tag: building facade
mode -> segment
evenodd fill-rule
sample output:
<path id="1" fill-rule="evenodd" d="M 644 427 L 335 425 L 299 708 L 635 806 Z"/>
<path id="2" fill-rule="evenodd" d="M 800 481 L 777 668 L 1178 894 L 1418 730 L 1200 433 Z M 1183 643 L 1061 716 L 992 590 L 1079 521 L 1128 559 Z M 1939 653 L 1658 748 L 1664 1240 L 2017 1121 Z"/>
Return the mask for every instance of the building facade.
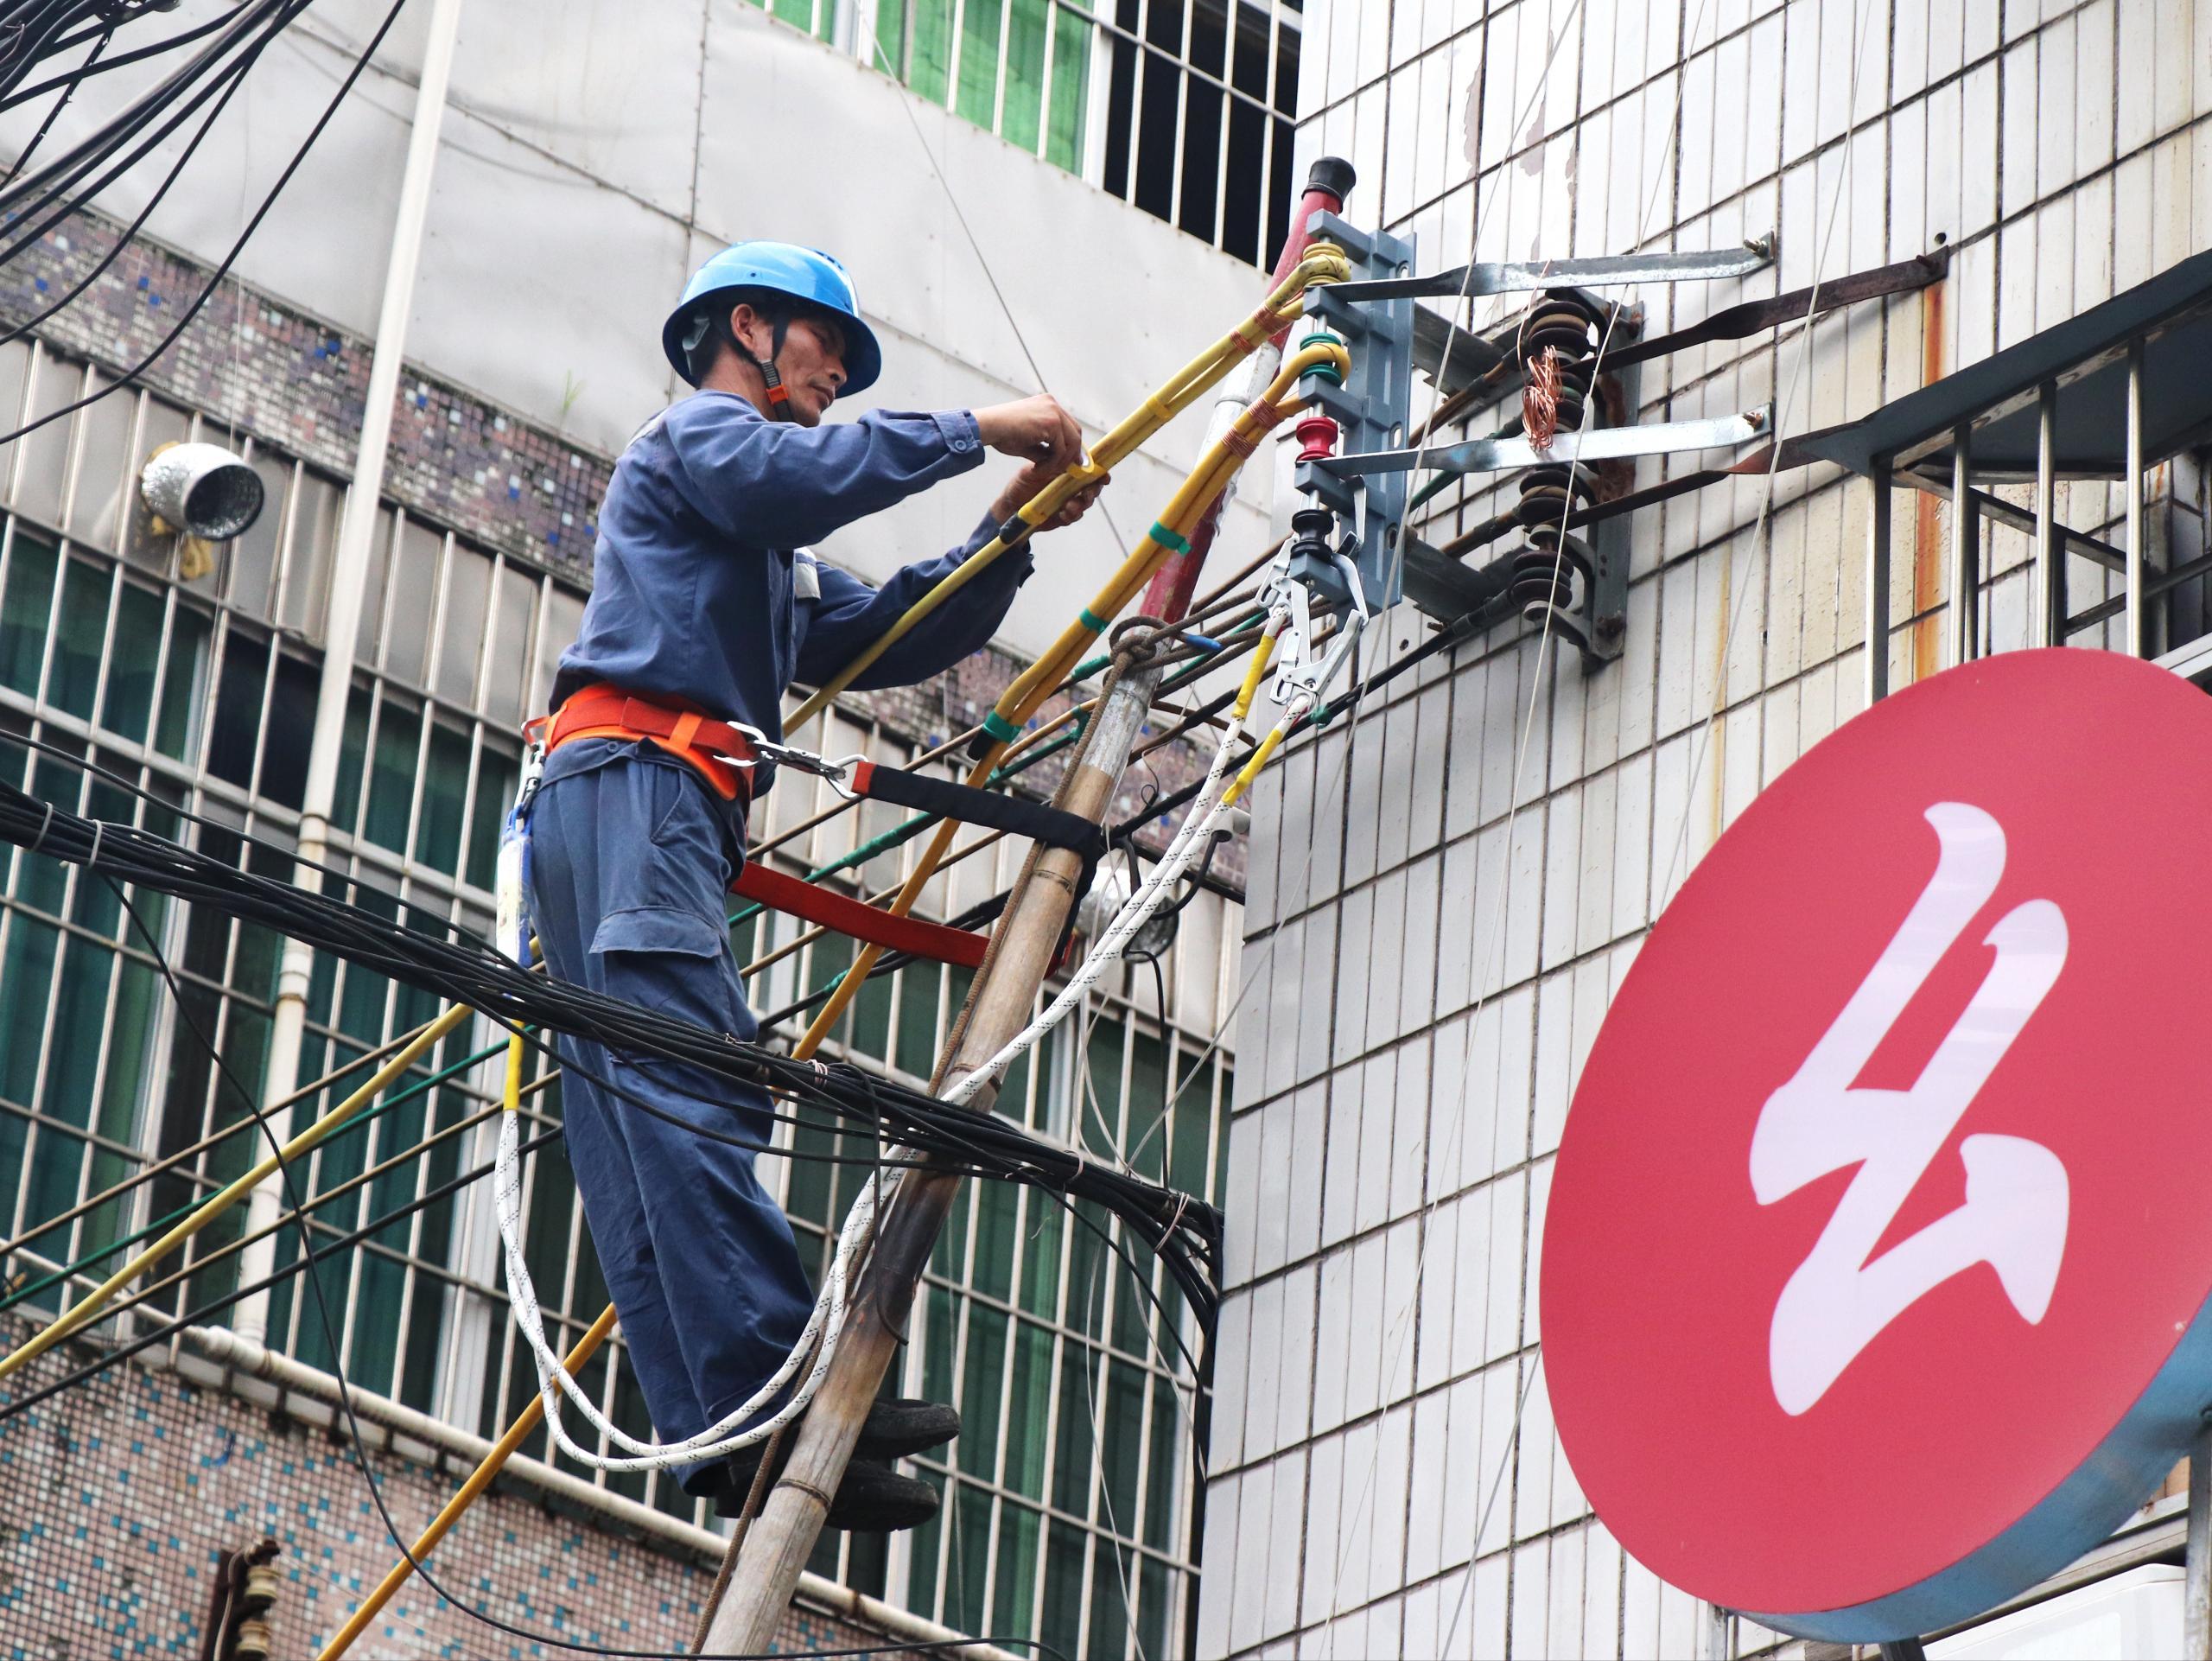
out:
<path id="1" fill-rule="evenodd" d="M 657 349 L 658 323 L 691 263 L 724 240 L 766 232 L 840 249 L 890 350 L 886 393 L 923 408 L 997 401 L 1050 385 L 1096 433 L 1254 302 L 1297 58 L 1294 9 L 1145 8 L 855 6 L 533 9 L 490 1 L 467 12 L 359 633 L 332 848 L 362 903 L 489 929 L 495 843 L 531 715 L 582 614 L 598 498 L 626 435 L 674 391 Z M 336 546 L 361 419 L 381 264 L 422 44 L 408 19 L 200 320 L 137 382 L 118 381 L 205 283 L 238 222 L 226 194 L 178 192 L 72 307 L 41 315 L 105 257 L 146 197 L 135 173 L 0 273 L 0 432 L 53 417 L 0 453 L 0 755 L 26 788 L 279 875 L 299 824 Z M 856 1642 L 853 1618 L 911 1641 L 948 1627 L 1094 1656 L 1175 1652 L 1194 1611 L 1202 1391 L 1180 1360 L 1166 1276 L 1141 1289 L 1101 1237 L 1041 1193 L 992 1186 L 967 1192 L 940 1246 L 904 1363 L 907 1386 L 964 1405 L 969 1430 L 928 1475 L 947 1495 L 938 1523 L 888 1543 L 825 1537 L 793 1642 Z M 0 910 L 0 1317 L 29 1324 L 261 1154 L 242 1093 L 262 1091 L 281 941 L 211 910 L 132 894 L 136 920 L 102 883 L 36 855 L 10 856 Z M 0 1654 L 194 1644 L 215 1552 L 279 1542 L 278 1653 L 317 1645 L 396 1555 L 321 1401 L 226 1372 L 169 1333 L 122 1365 L 0 1428 L 0 1467 L 30 1507 L 8 1518 Z M 387 1505 L 410 1532 L 535 1391 L 499 1282 L 487 1168 L 502 1047 L 482 1022 L 461 1028 L 303 1171 L 323 1301 L 305 1295 L 294 1231 L 276 1234 L 270 1349 L 435 1422 L 437 1439 L 371 1427 Z M 1233 881 L 1185 910 L 1173 949 L 1109 978 L 1001 1098 L 1038 1129 L 1205 1196 L 1221 1192 L 1234 1052 L 1221 1041 L 1242 931 Z M 527 1443 L 515 1483 L 454 1533 L 448 1581 L 504 1620 L 635 1647 L 685 1643 L 710 1575 L 713 1517 L 659 1478 L 594 1476 L 547 1452 Z M 1116 528 L 1095 519 L 1052 544 L 999 646 L 931 687 L 849 697 L 794 741 L 898 763 L 966 729 L 1119 556 Z M 337 3 L 289 32 L 200 152 L 208 172 L 257 192 L 373 20 Z M 237 448 L 265 483 L 263 516 L 200 572 L 149 525 L 134 480 L 153 447 L 190 436 Z M 181 1320 L 224 1325 L 251 1250 L 242 1210 L 158 1265 L 138 1300 L 24 1391 Z M 868 983 L 830 1050 L 908 1083 L 925 1082 L 968 977 L 922 964 Z M 607 1302 L 570 1175 L 553 1139 L 527 1165 L 529 1252 L 553 1344 L 572 1342 Z M 408 988 L 319 958 L 298 1082 L 365 1077 L 367 1058 L 435 1009 Z M 818 1257 L 867 1168 L 872 1144 L 789 1126 L 764 1172 Z M 849 965 L 849 946 L 740 909 L 732 931 L 756 1009 L 789 1011 Z M 835 797 L 787 775 L 753 828 L 785 869 L 818 872 L 898 822 L 874 808 L 814 824 Z M 825 550 L 868 576 L 963 538 L 980 496 L 907 504 L 887 530 Z M 476 1654 L 511 1645 L 413 1588 L 357 1654 Z M 1117 475 L 1107 504 L 1122 531 L 1149 520 L 1197 450 L 1188 419 Z M 1005 888 L 1015 853 L 1001 845 L 953 866 L 922 907 L 948 919 Z M 844 199 L 759 160 L 796 118 L 817 125 Z M 1061 328 L 1070 249 L 1118 264 L 1116 291 L 1080 299 L 1114 329 Z M 648 1429 L 616 1339 L 585 1376 L 618 1423 Z M 1191 775 L 1181 742 L 1156 752 L 1118 805 L 1125 816 Z M 912 843 L 829 879 L 872 894 L 906 875 Z M 1267 480 L 1234 517 L 1249 559 L 1266 526 Z M 526 1137 L 558 1130 L 557 1083 L 531 1099 Z M 1051 258 L 1019 231 L 1038 215 L 1054 227 Z M 547 47 L 523 69 L 509 48 L 522 29 Z"/>
<path id="2" fill-rule="evenodd" d="M 1228 1194 L 1234 1293 L 1224 1318 L 1198 1649 L 1205 1656 L 1681 1657 L 1758 1651 L 1779 1639 L 1657 1581 L 1593 1518 L 1552 1425 L 1535 1291 L 1551 1168 L 1580 1066 L 1646 930 L 1730 819 L 1801 753 L 1865 706 L 1870 487 L 1824 464 L 1763 477 L 1732 480 L 1634 514 L 1624 655 L 1586 674 L 1555 632 L 1513 620 L 1394 685 L 1382 706 L 1292 758 L 1255 799 Z M 1487 5 L 1317 3 L 1306 8 L 1299 153 L 1351 156 L 1391 226 L 1419 234 L 1421 267 L 1731 245 L 1775 232 L 1779 262 L 1739 282 L 1632 290 L 1653 334 L 1738 304 L 1946 249 L 1948 275 L 1924 291 L 1849 308 L 1813 327 L 1699 347 L 1643 365 L 1637 419 L 1715 417 L 1773 401 L 1783 438 L 1844 422 L 2039 332 L 2212 245 L 2212 11 L 2152 0 L 1952 4 L 1948 0 L 1494 0 Z M 1897 688 L 1942 667 L 1950 507 L 1901 490 L 1893 508 L 1888 684 Z M 1979 620 L 1985 651 L 2028 645 L 2030 537 L 1984 520 Z M 2153 562 L 2183 567 L 2202 549 L 2202 473 L 2183 456 L 2156 477 L 2149 510 Z M 1509 505 L 1513 487 L 1478 477 L 1439 500 L 1426 532 L 1441 544 Z M 2115 486 L 2059 485 L 2061 522 L 2108 536 L 2122 517 Z M 2202 633 L 2201 597 L 2183 583 L 2151 618 L 2155 652 Z M 2075 606 L 2094 616 L 2113 581 L 2100 565 L 2067 557 Z M 1428 626 L 1408 608 L 1375 649 L 1383 662 Z M 1522 296 L 1479 304 L 1472 326 L 1510 328 Z M 2107 621 L 2090 621 L 2069 643 L 2121 648 Z M 1643 462 L 1639 487 L 1710 462 Z M 2171 1495 L 2139 1518 L 2138 1535 L 2174 1519 Z"/>

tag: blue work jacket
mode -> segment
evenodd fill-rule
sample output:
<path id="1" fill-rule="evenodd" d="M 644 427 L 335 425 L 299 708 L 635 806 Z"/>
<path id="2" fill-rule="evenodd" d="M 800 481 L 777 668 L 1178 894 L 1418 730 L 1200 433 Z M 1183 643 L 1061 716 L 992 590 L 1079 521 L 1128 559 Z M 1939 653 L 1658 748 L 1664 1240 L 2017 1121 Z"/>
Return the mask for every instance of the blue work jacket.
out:
<path id="1" fill-rule="evenodd" d="M 985 454 L 972 413 L 868 412 L 855 421 L 812 428 L 768 420 L 745 398 L 704 391 L 658 415 L 632 442 L 617 463 L 599 519 L 594 583 L 577 640 L 560 658 L 552 703 L 591 684 L 610 683 L 641 697 L 664 697 L 780 737 L 782 695 L 793 681 L 817 685 L 836 674 L 995 531 L 988 518 L 959 549 L 901 570 L 879 589 L 812 557 L 806 546 L 938 482 L 976 468 Z M 1003 556 L 887 651 L 853 684 L 861 689 L 912 684 L 940 672 L 988 643 L 1032 566 L 1027 544 Z M 549 763 L 549 778 L 594 763 L 600 744 L 584 740 L 564 747 Z"/>

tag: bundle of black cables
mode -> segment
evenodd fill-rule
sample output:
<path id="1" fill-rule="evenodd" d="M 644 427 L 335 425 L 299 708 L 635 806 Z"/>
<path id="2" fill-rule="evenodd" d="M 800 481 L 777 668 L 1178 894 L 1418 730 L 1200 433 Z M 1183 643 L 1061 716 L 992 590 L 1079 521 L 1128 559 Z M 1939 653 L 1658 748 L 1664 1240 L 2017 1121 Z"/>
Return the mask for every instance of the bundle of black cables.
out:
<path id="1" fill-rule="evenodd" d="M 823 1111 L 947 1170 L 1025 1183 L 1101 1207 L 1149 1247 L 1166 1266 L 1210 1340 L 1217 1312 L 1221 1217 L 1210 1205 L 1037 1137 L 1008 1119 L 953 1105 L 849 1065 L 801 1060 L 526 970 L 487 945 L 452 929 L 444 937 L 382 918 L 358 906 L 254 874 L 129 824 L 85 818 L 0 783 L 0 841 L 260 925 L 451 1002 L 467 1005 L 543 1050 L 550 1049 L 531 1028 L 546 1028 L 593 1040 L 617 1050 L 679 1061 Z M 608 1084 L 632 1107 L 675 1122 L 695 1134 L 751 1148 L 755 1142 L 703 1129 Z"/>
<path id="2" fill-rule="evenodd" d="M 250 0 L 232 12 L 132 52 L 98 60 L 105 33 L 86 59 L 70 73 L 24 88 L 20 81 L 35 62 L 40 25 L 8 14 L 40 13 L 49 25 L 54 16 L 102 16 L 117 9 L 83 5 L 82 0 L 17 0 L 12 7 L 0 0 L 0 110 L 59 88 L 66 99 L 84 79 L 143 59 L 194 48 L 177 67 L 124 102 L 61 154 L 33 169 L 29 166 L 36 139 L 19 156 L 0 194 L 0 220 L 6 227 L 0 261 L 11 258 L 143 159 L 211 102 L 220 107 L 276 36 L 309 7 L 313 0 Z M 54 50 L 86 37 L 64 35 Z"/>

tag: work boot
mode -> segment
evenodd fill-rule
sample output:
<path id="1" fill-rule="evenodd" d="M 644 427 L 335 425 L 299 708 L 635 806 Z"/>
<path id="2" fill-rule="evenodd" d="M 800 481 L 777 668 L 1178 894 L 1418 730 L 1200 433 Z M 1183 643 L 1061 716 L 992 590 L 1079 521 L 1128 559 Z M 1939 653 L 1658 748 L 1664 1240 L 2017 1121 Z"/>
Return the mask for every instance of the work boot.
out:
<path id="1" fill-rule="evenodd" d="M 952 1405 L 914 1398 L 880 1399 L 872 1404 L 855 1447 L 854 1459 L 885 1462 L 911 1456 L 941 1446 L 957 1438 L 961 1428 L 959 1413 Z"/>
<path id="2" fill-rule="evenodd" d="M 938 1494 L 926 1483 L 896 1473 L 889 1461 L 938 1446 L 958 1435 L 958 1412 L 948 1405 L 906 1398 L 874 1403 L 829 1511 L 824 1526 L 842 1531 L 885 1533 L 915 1528 L 934 1518 L 939 1508 Z M 727 1459 L 725 1485 L 716 1498 L 717 1515 L 734 1518 L 742 1512 L 766 1445 L 766 1440 L 737 1451 Z M 789 1431 L 779 1455 L 778 1477 L 796 1439 Z"/>
<path id="3" fill-rule="evenodd" d="M 938 1492 L 925 1481 L 899 1474 L 887 1462 L 855 1458 L 849 1462 L 826 1516 L 824 1526 L 833 1530 L 885 1534 L 918 1527 L 936 1516 L 940 1506 Z M 760 1461 L 757 1446 L 741 1450 L 728 1460 L 728 1482 L 716 1495 L 716 1515 L 726 1518 L 741 1516 Z M 779 1460 L 779 1467 L 788 1453 L 788 1444 Z"/>

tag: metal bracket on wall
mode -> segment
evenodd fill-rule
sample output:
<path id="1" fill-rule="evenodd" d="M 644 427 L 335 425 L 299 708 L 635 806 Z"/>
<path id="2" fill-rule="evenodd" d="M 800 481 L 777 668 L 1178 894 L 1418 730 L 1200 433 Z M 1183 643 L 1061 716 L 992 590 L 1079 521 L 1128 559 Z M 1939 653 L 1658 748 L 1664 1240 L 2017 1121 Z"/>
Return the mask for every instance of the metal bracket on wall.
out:
<path id="1" fill-rule="evenodd" d="M 1404 440 L 1412 398 L 1414 311 L 1411 297 L 1385 297 L 1357 305 L 1341 297 L 1344 289 L 1370 284 L 1317 285 L 1305 295 L 1305 315 L 1341 336 L 1351 347 L 1351 373 L 1341 385 L 1325 372 L 1309 372 L 1299 382 L 1299 391 L 1314 408 L 1338 423 L 1344 447 L 1363 449 L 1396 445 Z M 1394 547 L 1406 510 L 1408 483 L 1403 470 L 1361 480 L 1318 472 L 1313 461 L 1300 461 L 1296 470 L 1296 487 L 1352 527 L 1357 547 L 1352 557 L 1370 608 L 1378 612 L 1402 598 L 1403 573 L 1395 566 Z M 1395 280 L 1412 269 L 1414 242 L 1351 226 L 1333 213 L 1320 213 L 1310 221 L 1311 236 L 1338 245 L 1357 269 Z M 1309 574 L 1310 586 L 1332 605 L 1350 603 L 1340 582 L 1321 571 Z"/>
<path id="2" fill-rule="evenodd" d="M 1750 275 L 1773 263 L 1777 245 L 1771 233 L 1732 249 L 1702 251 L 1675 251 L 1575 259 L 1484 263 L 1421 276 L 1404 276 L 1335 285 L 1334 294 L 1350 304 L 1421 297 L 1478 297 L 1567 287 L 1600 288 L 1643 283 L 1717 280 Z"/>
<path id="3" fill-rule="evenodd" d="M 1592 463 L 1604 461 L 1734 447 L 1766 436 L 1771 430 L 1771 404 L 1720 417 L 1634 426 L 1595 428 L 1587 433 L 1560 431 L 1548 448 L 1539 449 L 1525 437 L 1491 437 L 1421 450 L 1400 449 L 1338 455 L 1311 462 L 1313 468 L 1344 476 L 1406 471 L 1418 465 L 1428 469 L 1460 474 L 1503 471 L 1567 462 Z"/>

